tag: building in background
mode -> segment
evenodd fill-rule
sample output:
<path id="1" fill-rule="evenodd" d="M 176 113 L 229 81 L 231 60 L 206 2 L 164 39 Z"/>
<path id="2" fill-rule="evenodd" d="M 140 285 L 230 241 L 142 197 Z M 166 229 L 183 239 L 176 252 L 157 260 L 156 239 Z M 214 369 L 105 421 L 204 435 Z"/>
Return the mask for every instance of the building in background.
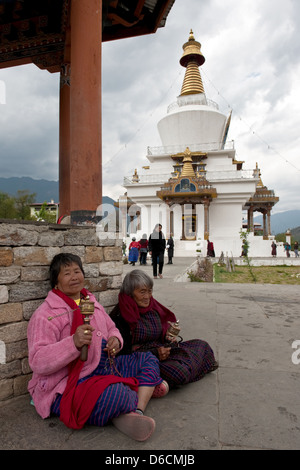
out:
<path id="1" fill-rule="evenodd" d="M 175 256 L 194 256 L 201 245 L 202 253 L 206 254 L 207 240 L 213 241 L 216 256 L 220 256 L 221 252 L 230 256 L 241 256 L 241 243 L 240 232 L 243 228 L 243 211 L 248 210 L 250 255 L 257 256 L 270 256 L 271 222 L 271 209 L 278 200 L 273 191 L 265 187 L 262 183 L 258 166 L 254 169 L 243 169 L 244 161 L 236 160 L 234 142 L 228 142 L 227 138 L 231 117 L 220 112 L 217 104 L 206 97 L 199 68 L 205 62 L 200 43 L 196 41 L 191 30 L 188 41 L 183 46 L 183 52 L 180 63 L 186 70 L 180 94 L 175 102 L 168 107 L 167 114 L 158 123 L 158 129 L 162 144 L 162 147 L 148 147 L 147 157 L 149 165 L 140 169 L 135 169 L 134 174 L 124 178 L 125 195 L 120 197 L 118 204 L 123 214 L 123 236 L 141 236 L 145 233 L 150 234 L 157 222 L 161 223 L 166 237 L 172 232 L 175 244 Z M 263 236 L 254 236 L 253 211 L 261 211 L 264 216 Z M 126 215 L 130 217 L 131 222 L 128 228 Z"/>

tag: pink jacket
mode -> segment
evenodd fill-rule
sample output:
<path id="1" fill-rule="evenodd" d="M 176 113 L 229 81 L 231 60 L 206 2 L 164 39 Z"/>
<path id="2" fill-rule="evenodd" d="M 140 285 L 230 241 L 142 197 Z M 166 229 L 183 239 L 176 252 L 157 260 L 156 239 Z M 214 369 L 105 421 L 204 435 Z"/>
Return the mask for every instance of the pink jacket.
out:
<path id="1" fill-rule="evenodd" d="M 28 327 L 29 364 L 33 372 L 33 376 L 28 385 L 28 389 L 33 399 L 36 410 L 43 419 L 50 415 L 51 406 L 57 393 L 63 394 L 67 383 L 68 373 L 68 364 L 79 357 L 80 353 L 75 346 L 73 339 L 70 335 L 73 313 L 69 306 L 59 297 L 50 291 L 42 305 L 35 311 L 30 320 Z M 89 348 L 88 358 L 81 371 L 80 378 L 87 376 L 96 368 L 100 360 L 102 338 L 106 341 L 112 336 L 116 336 L 120 341 L 123 348 L 123 338 L 112 320 L 92 294 L 90 294 L 90 300 L 95 301 L 95 312 L 90 320 L 90 324 L 94 328 L 92 344 Z M 50 321 L 47 317 L 53 317 Z"/>

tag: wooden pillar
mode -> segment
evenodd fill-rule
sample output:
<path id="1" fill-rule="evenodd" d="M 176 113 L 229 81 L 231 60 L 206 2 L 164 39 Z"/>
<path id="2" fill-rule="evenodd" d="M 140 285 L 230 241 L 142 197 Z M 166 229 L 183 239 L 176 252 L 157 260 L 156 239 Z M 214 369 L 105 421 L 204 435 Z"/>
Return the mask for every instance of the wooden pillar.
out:
<path id="1" fill-rule="evenodd" d="M 205 200 L 204 203 L 204 239 L 207 240 L 209 239 L 209 206 L 210 204 L 209 200 Z"/>
<path id="2" fill-rule="evenodd" d="M 267 216 L 268 232 L 268 236 L 272 235 L 271 234 L 271 210 L 269 207 L 267 210 Z"/>
<path id="3" fill-rule="evenodd" d="M 61 67 L 60 80 L 60 98 L 59 121 L 59 217 L 70 216 L 70 188 L 71 184 L 70 179 L 70 63 L 66 63 Z"/>
<path id="4" fill-rule="evenodd" d="M 59 218 L 70 216 L 70 147 L 70 65 L 71 56 L 70 45 L 70 29 L 68 26 L 66 33 L 64 56 L 64 62 L 61 66 L 60 75 L 60 91 L 59 114 Z"/>
<path id="5" fill-rule="evenodd" d="M 266 215 L 266 210 L 264 210 L 263 213 L 263 239 L 267 239 L 268 238 L 267 231 Z"/>
<path id="6" fill-rule="evenodd" d="M 71 72 L 70 117 L 70 204 L 71 222 L 76 223 L 95 215 L 98 206 L 102 201 L 102 166 L 101 143 L 101 54 L 102 32 L 102 0 L 72 0 L 70 21 L 71 35 Z"/>
<path id="7" fill-rule="evenodd" d="M 181 239 L 184 240 L 185 240 L 185 229 L 184 224 L 185 226 L 184 221 L 184 204 L 181 204 L 182 216 L 181 215 L 182 221 L 182 232 Z"/>
<path id="8" fill-rule="evenodd" d="M 253 206 L 249 206 L 251 207 L 248 210 L 248 229 L 250 232 L 254 232 L 253 214 Z"/>

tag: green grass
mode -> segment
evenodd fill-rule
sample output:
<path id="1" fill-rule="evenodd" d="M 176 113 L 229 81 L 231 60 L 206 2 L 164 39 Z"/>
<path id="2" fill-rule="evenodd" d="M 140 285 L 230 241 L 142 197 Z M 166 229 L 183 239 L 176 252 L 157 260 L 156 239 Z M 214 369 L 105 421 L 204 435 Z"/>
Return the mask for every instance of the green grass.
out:
<path id="1" fill-rule="evenodd" d="M 251 269 L 255 277 L 257 284 L 279 284 L 300 285 L 300 266 L 258 266 L 260 267 L 251 266 Z M 215 264 L 214 267 L 214 282 L 219 283 L 254 283 L 253 277 L 251 274 L 248 266 L 235 266 L 235 271 L 231 272 L 226 272 L 226 267 Z"/>

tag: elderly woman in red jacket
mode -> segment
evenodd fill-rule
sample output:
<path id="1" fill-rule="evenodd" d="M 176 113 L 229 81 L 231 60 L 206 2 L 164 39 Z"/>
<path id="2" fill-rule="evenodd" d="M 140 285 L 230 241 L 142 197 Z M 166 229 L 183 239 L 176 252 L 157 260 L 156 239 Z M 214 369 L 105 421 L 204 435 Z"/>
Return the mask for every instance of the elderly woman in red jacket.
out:
<path id="1" fill-rule="evenodd" d="M 80 257 L 67 253 L 62 253 L 55 256 L 50 267 L 50 280 L 52 288 L 44 302 L 35 312 L 30 320 L 28 330 L 29 362 L 33 375 L 28 388 L 38 413 L 45 418 L 53 414 L 58 416 L 69 428 L 80 429 L 85 423 L 102 426 L 111 421 L 120 430 L 134 439 L 141 441 L 146 440 L 154 432 L 155 424 L 153 418 L 142 415 L 151 397 L 156 396 L 155 387 L 159 389 L 162 382 L 160 378 L 158 360 L 150 353 L 115 357 L 123 347 L 123 339 L 118 329 L 94 296 L 84 288 L 84 272 Z M 83 324 L 83 316 L 80 310 L 80 302 L 87 298 L 94 303 L 94 311 L 89 324 Z M 88 356 L 86 362 L 81 359 L 81 348 L 88 345 Z"/>

